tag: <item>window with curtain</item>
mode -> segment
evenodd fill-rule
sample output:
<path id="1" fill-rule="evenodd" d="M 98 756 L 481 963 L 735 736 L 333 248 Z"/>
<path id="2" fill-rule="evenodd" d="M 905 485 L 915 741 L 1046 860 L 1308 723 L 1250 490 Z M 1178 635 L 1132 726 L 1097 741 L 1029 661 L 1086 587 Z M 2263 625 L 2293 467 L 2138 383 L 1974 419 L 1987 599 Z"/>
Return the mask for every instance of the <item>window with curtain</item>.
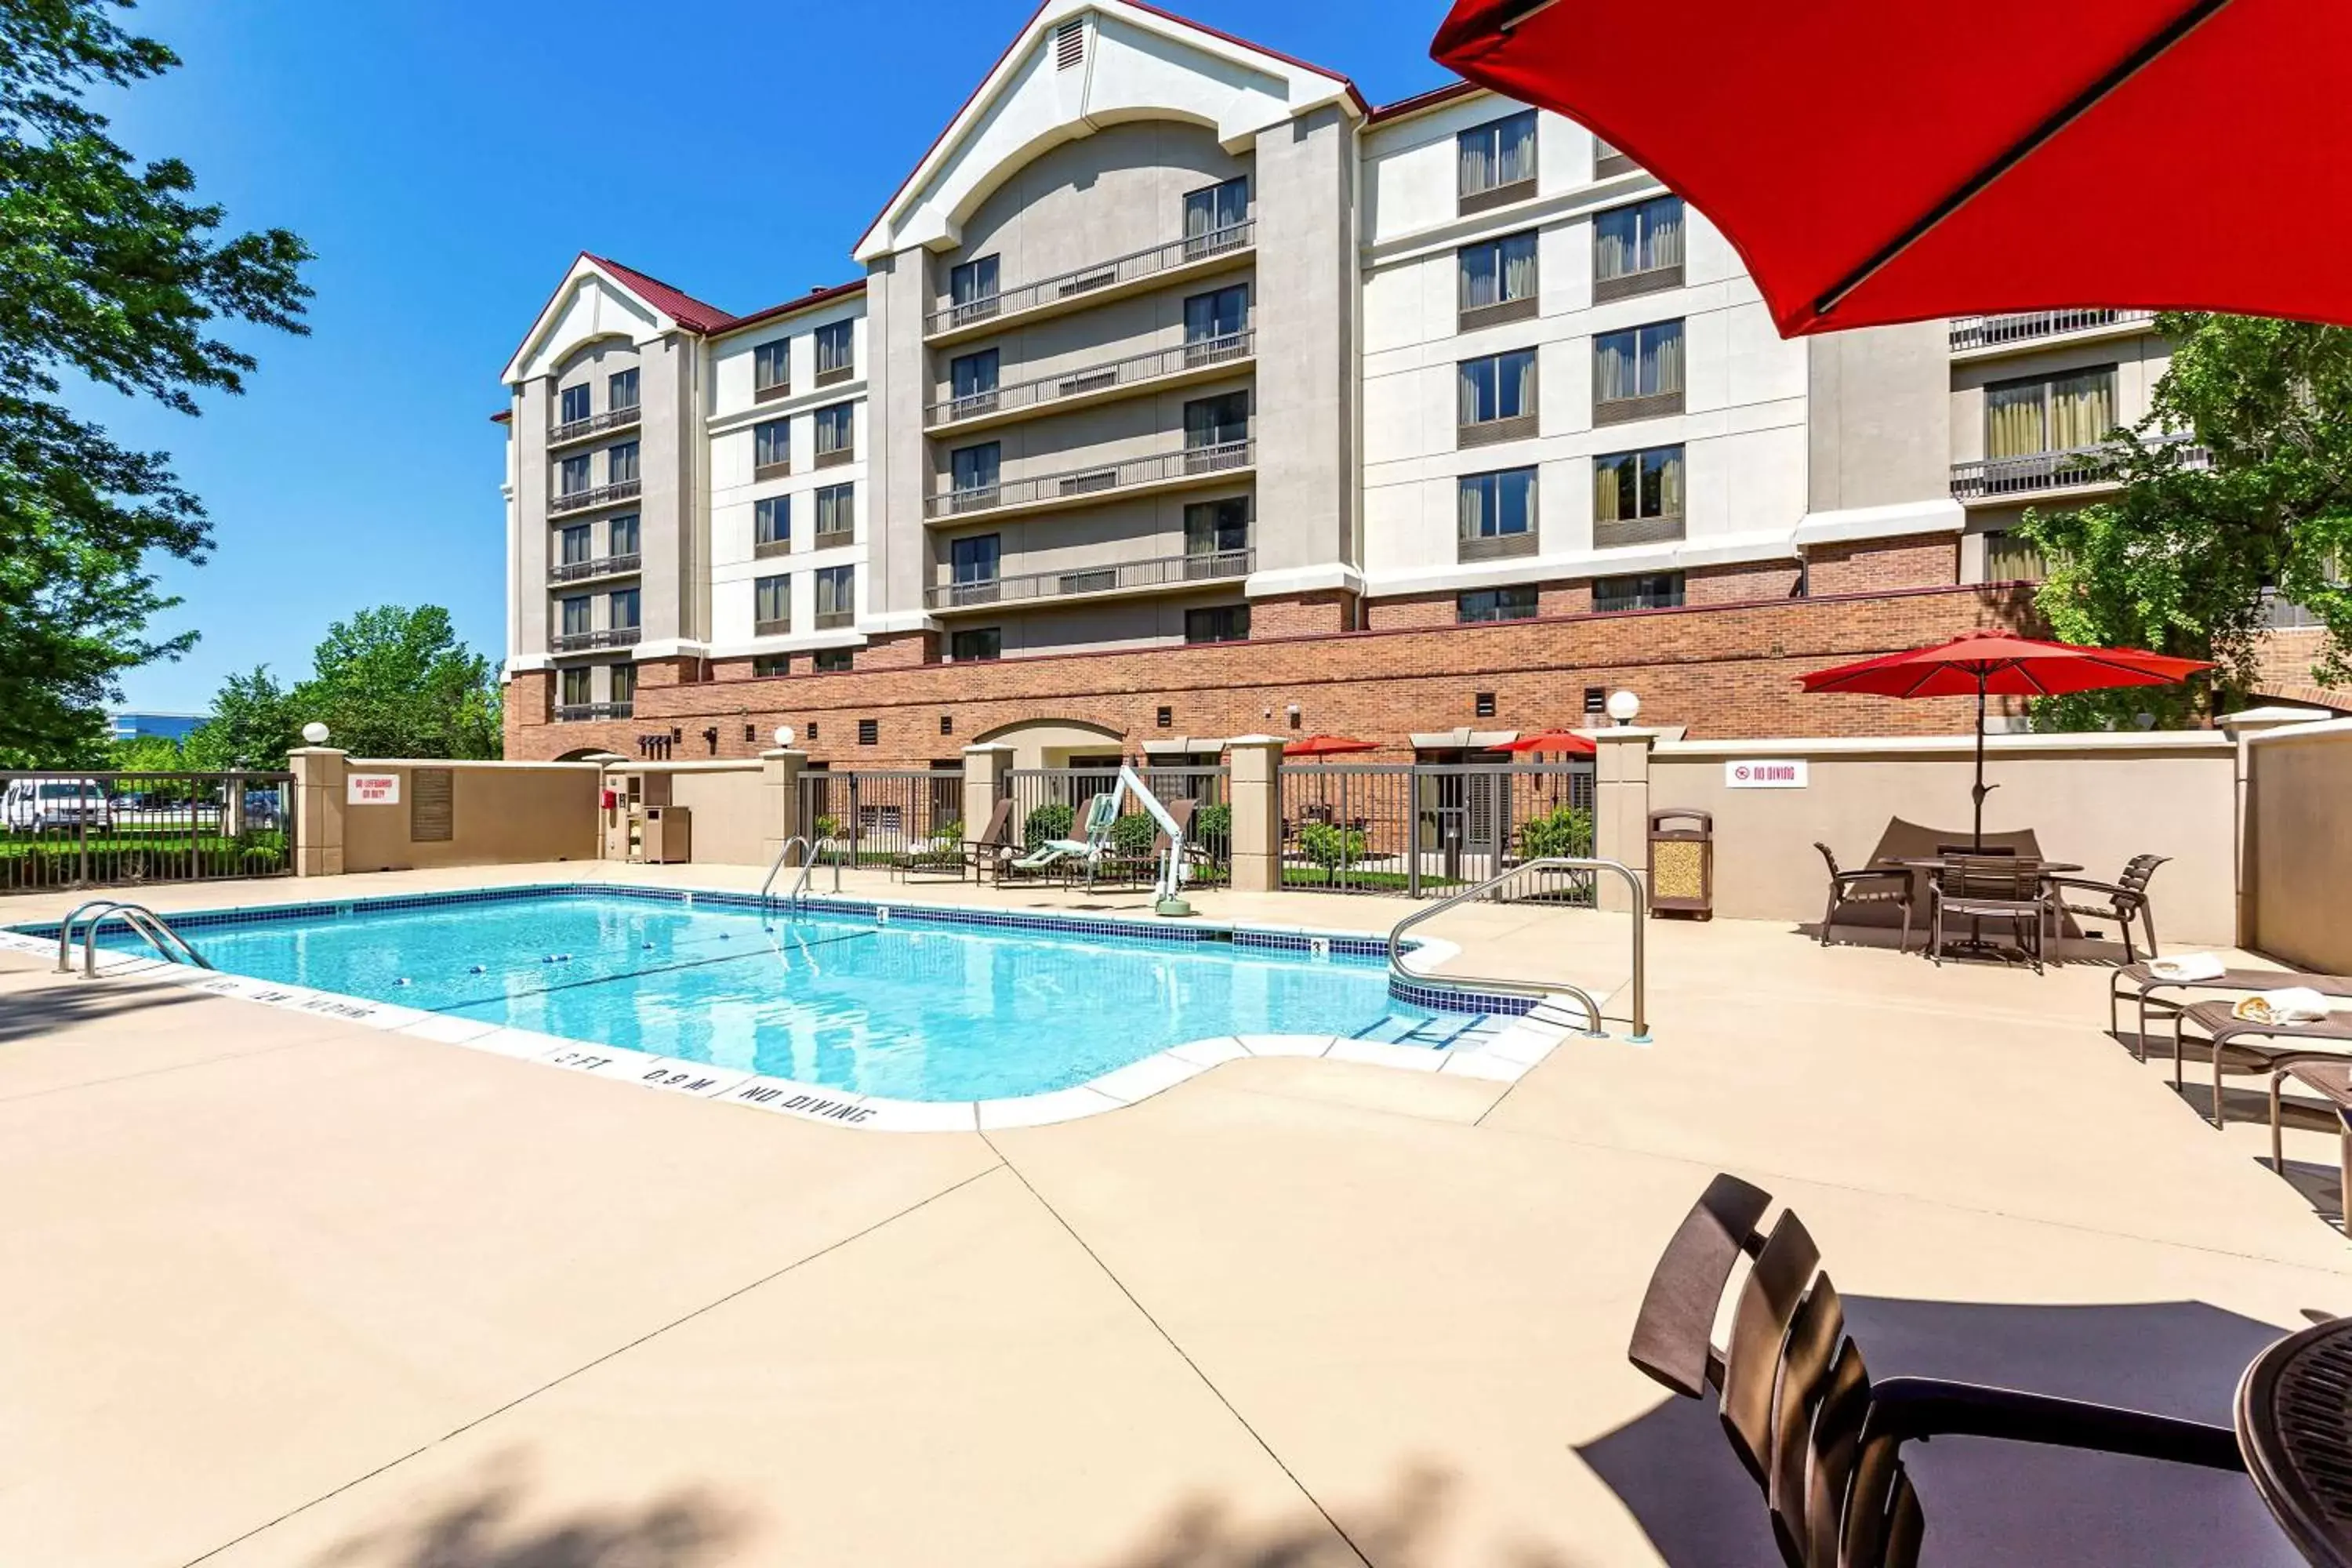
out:
<path id="1" fill-rule="evenodd" d="M 1001 445 L 994 441 L 952 450 L 950 454 L 951 487 L 956 493 L 968 495 L 993 491 L 999 484 Z"/>
<path id="2" fill-rule="evenodd" d="M 1250 625 L 1250 605 L 1243 605 L 1187 610 L 1185 616 L 1185 641 L 1192 644 L 1212 643 L 1248 639 Z"/>
<path id="3" fill-rule="evenodd" d="M 1678 196 L 1668 195 L 1598 214 L 1593 220 L 1595 279 L 1607 280 L 1681 266 L 1684 259 L 1684 204 Z"/>
<path id="4" fill-rule="evenodd" d="M 591 416 L 591 389 L 586 384 L 565 387 L 560 393 L 559 424 L 567 425 L 586 419 Z"/>
<path id="5" fill-rule="evenodd" d="M 635 555 L 640 552 L 640 519 L 638 514 L 625 514 L 610 519 L 608 525 L 608 552 L 615 557 Z"/>
<path id="6" fill-rule="evenodd" d="M 789 463 L 789 421 L 784 418 L 759 423 L 753 427 L 755 468 L 764 469 Z"/>
<path id="7" fill-rule="evenodd" d="M 611 667 L 608 679 L 608 689 L 609 700 L 616 704 L 633 703 L 637 674 L 635 665 L 620 664 Z"/>
<path id="8" fill-rule="evenodd" d="M 960 402 L 997 391 L 999 382 L 1000 351 L 994 347 L 958 356 L 950 363 L 951 395 Z"/>
<path id="9" fill-rule="evenodd" d="M 850 565 L 820 569 L 815 574 L 815 613 L 821 619 L 829 616 L 845 616 L 854 613 L 855 568 Z"/>
<path id="10" fill-rule="evenodd" d="M 1187 505 L 1184 513 L 1186 555 L 1195 557 L 1223 554 L 1243 551 L 1249 547 L 1249 504 L 1247 499 L 1238 497 Z"/>
<path id="11" fill-rule="evenodd" d="M 999 258 L 992 254 L 956 265 L 950 270 L 950 300 L 956 307 L 976 307 L 994 300 L 999 292 Z"/>
<path id="12" fill-rule="evenodd" d="M 952 580 L 958 586 L 996 582 L 999 576 L 1001 561 L 1001 539 L 998 534 L 957 538 L 950 544 L 950 562 Z"/>
<path id="13" fill-rule="evenodd" d="M 1461 132 L 1457 137 L 1458 195 L 1468 197 L 1536 178 L 1537 113 L 1531 109 Z"/>
<path id="14" fill-rule="evenodd" d="M 1531 467 L 1462 477 L 1459 481 L 1458 500 L 1459 537 L 1465 541 L 1528 534 L 1536 526 L 1536 469 Z"/>
<path id="15" fill-rule="evenodd" d="M 640 626 L 640 596 L 638 589 L 615 590 L 608 597 L 608 626 L 615 629 L 632 629 Z"/>
<path id="16" fill-rule="evenodd" d="M 754 620 L 761 636 L 790 629 L 790 575 L 772 575 L 756 579 L 754 583 Z"/>
<path id="17" fill-rule="evenodd" d="M 1457 622 L 1466 624 L 1532 618 L 1538 614 L 1538 593 L 1532 584 L 1463 593 L 1457 596 Z"/>
<path id="18" fill-rule="evenodd" d="M 854 370 L 854 321 L 843 321 L 820 327 L 814 331 L 815 370 L 819 376 L 835 375 Z"/>
<path id="19" fill-rule="evenodd" d="M 1249 294 L 1246 285 L 1236 285 L 1189 297 L 1184 301 L 1184 338 L 1188 344 L 1234 336 L 1247 328 Z"/>
<path id="20" fill-rule="evenodd" d="M 1239 237 L 1229 233 L 1247 220 L 1249 202 L 1247 177 L 1239 177 L 1185 195 L 1183 233 L 1187 241 L 1214 243 Z"/>
<path id="21" fill-rule="evenodd" d="M 1601 456 L 1594 458 L 1594 521 L 1599 523 L 1678 517 L 1684 512 L 1684 447 L 1679 445 Z"/>
<path id="22" fill-rule="evenodd" d="M 565 564 L 583 563 L 592 559 L 593 542 L 591 527 L 584 524 L 562 529 L 560 561 Z"/>
<path id="23" fill-rule="evenodd" d="M 956 631 L 950 635 L 950 657 L 952 663 L 998 659 L 1002 653 L 1002 630 L 996 626 Z"/>
<path id="24" fill-rule="evenodd" d="M 1682 606 L 1685 601 L 1685 574 L 1677 573 L 1642 574 L 1595 579 L 1592 584 L 1593 609 L 1597 614 Z"/>
<path id="25" fill-rule="evenodd" d="M 608 449 L 608 483 L 619 484 L 636 480 L 639 477 L 638 461 L 639 445 L 635 442 L 615 444 Z"/>
<path id="26" fill-rule="evenodd" d="M 845 542 L 855 531 L 855 484 L 843 484 L 823 488 L 814 492 L 814 533 L 817 540 L 829 543 Z"/>
<path id="27" fill-rule="evenodd" d="M 1188 402 L 1183 407 L 1186 448 L 1191 449 L 1223 446 L 1247 439 L 1250 397 L 1245 390 Z"/>
<path id="28" fill-rule="evenodd" d="M 820 648 L 812 655 L 812 668 L 819 673 L 848 672 L 854 668 L 854 649 L 845 648 Z M 815 740 L 815 724 L 813 721 L 810 727 L 810 740 Z"/>
<path id="29" fill-rule="evenodd" d="M 790 657 L 787 653 L 768 655 L 754 655 L 751 663 L 751 673 L 755 678 L 784 676 L 790 674 Z"/>
<path id="30" fill-rule="evenodd" d="M 1684 387 L 1684 323 L 1679 319 L 1593 337 L 1595 404 L 1681 393 Z"/>
<path id="31" fill-rule="evenodd" d="M 1990 459 L 2067 451 L 2102 445 L 2116 426 L 2116 366 L 2109 365 L 2061 376 L 1993 384 L 1986 387 L 1986 453 Z"/>
<path id="32" fill-rule="evenodd" d="M 773 546 L 788 546 L 791 539 L 791 508 L 789 495 L 758 500 L 754 504 L 754 545 Z"/>
<path id="33" fill-rule="evenodd" d="M 559 468 L 558 494 L 566 496 L 578 494 L 590 489 L 590 456 L 583 454 L 562 458 Z"/>
<path id="34" fill-rule="evenodd" d="M 1466 311 L 1536 298 L 1538 288 L 1538 236 L 1532 231 L 1463 247 L 1458 251 L 1459 308 Z"/>
<path id="35" fill-rule="evenodd" d="M 2039 547 L 2023 536 L 2004 531 L 1989 531 L 1983 536 L 1985 554 L 1985 582 L 2039 582 L 2048 576 L 2047 561 Z"/>
<path id="36" fill-rule="evenodd" d="M 1536 412 L 1537 353 L 1531 348 L 1465 361 L 1458 363 L 1459 425 L 1468 426 L 1531 416 Z"/>
<path id="37" fill-rule="evenodd" d="M 608 408 L 617 411 L 635 409 L 639 406 L 639 371 L 633 367 L 612 374 L 608 379 Z"/>
<path id="38" fill-rule="evenodd" d="M 584 595 L 575 595 L 561 600 L 561 627 L 562 636 L 573 636 L 584 634 L 593 629 L 591 599 Z"/>
<path id="39" fill-rule="evenodd" d="M 821 461 L 828 457 L 852 452 L 854 446 L 854 405 L 842 403 L 817 409 L 814 415 L 815 456 Z"/>
<path id="40" fill-rule="evenodd" d="M 566 668 L 562 672 L 561 705 L 569 708 L 588 706 L 593 703 L 593 667 L 582 666 Z"/>
<path id="41" fill-rule="evenodd" d="M 789 339 L 779 339 L 754 348 L 754 393 L 776 394 L 788 390 L 790 383 Z"/>

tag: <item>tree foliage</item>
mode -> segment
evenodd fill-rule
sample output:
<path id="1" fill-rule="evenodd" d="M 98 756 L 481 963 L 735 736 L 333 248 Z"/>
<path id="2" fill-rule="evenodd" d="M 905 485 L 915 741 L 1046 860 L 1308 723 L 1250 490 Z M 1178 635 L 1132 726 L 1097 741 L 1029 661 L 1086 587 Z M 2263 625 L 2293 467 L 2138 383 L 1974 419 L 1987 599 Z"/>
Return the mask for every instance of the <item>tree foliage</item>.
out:
<path id="1" fill-rule="evenodd" d="M 2145 420 L 2119 436 L 2125 487 L 2116 499 L 2070 511 L 2031 511 L 2021 531 L 2042 549 L 2050 567 L 2036 603 L 2062 639 L 2102 646 L 2133 646 L 2217 662 L 2215 687 L 2227 698 L 2252 685 L 2267 588 L 2315 612 L 2327 632 L 2312 678 L 2331 685 L 2352 677 L 2352 596 L 2342 580 L 2352 545 L 2352 330 L 2263 318 L 2182 312 L 2160 314 L 2157 326 L 2177 344 Z M 2037 704 L 2036 723 L 2051 728 L 2093 728 L 2147 710 L 2171 723 L 2189 721 L 2205 691 L 2191 686 L 2096 693 Z M 2191 462 L 2195 447 L 2210 453 L 2210 467 Z"/>
<path id="2" fill-rule="evenodd" d="M 212 540 L 204 507 L 174 479 L 165 454 L 129 450 L 56 401 L 68 374 L 194 416 L 199 391 L 239 392 L 255 359 L 213 334 L 218 322 L 246 321 L 300 334 L 307 246 L 283 228 L 222 237 L 223 209 L 193 201 L 194 175 L 178 159 L 136 163 L 80 96 L 92 86 L 130 87 L 179 63 L 163 44 L 125 32 L 114 20 L 126 0 L 0 0 L 0 755 L 66 761 L 103 743 L 102 703 L 115 695 L 121 670 L 186 649 L 194 634 L 158 639 L 147 630 L 152 616 L 173 605 L 144 565 L 150 551 L 200 563 Z"/>

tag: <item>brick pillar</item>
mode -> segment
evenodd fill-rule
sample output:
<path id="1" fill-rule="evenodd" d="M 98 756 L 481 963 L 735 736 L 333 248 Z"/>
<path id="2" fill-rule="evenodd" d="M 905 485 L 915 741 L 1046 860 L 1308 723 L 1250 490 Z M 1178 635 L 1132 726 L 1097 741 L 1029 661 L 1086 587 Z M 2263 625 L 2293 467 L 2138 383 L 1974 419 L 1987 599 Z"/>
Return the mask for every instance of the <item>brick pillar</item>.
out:
<path id="1" fill-rule="evenodd" d="M 1595 774 L 1595 855 L 1601 858 L 1616 860 L 1633 868 L 1646 882 L 1648 815 L 1650 808 L 1649 766 L 1652 748 L 1660 734 L 1653 729 L 1628 726 L 1591 731 L 1596 744 Z M 1630 909 L 1630 900 L 1620 879 L 1604 873 L 1597 879 L 1600 907 L 1604 910 Z"/>
<path id="2" fill-rule="evenodd" d="M 348 755 L 343 750 L 323 747 L 302 747 L 289 752 L 289 764 L 295 776 L 292 791 L 296 819 L 293 867 L 297 877 L 338 876 L 344 871 L 343 823 Z"/>
<path id="3" fill-rule="evenodd" d="M 1238 891 L 1276 891 L 1281 887 L 1281 808 L 1280 758 L 1285 741 L 1274 736 L 1252 735 L 1229 740 L 1232 819 L 1232 887 Z"/>
<path id="4" fill-rule="evenodd" d="M 986 829 L 997 801 L 1001 798 L 1014 759 L 1014 748 L 1002 743 L 978 743 L 962 748 L 963 764 L 962 808 L 966 840 L 974 839 Z M 1021 826 L 1014 825 L 1014 833 L 1017 840 Z"/>
<path id="5" fill-rule="evenodd" d="M 761 752 L 761 818 L 762 832 L 762 860 L 772 867 L 788 840 L 807 831 L 801 820 L 801 778 L 807 762 L 807 753 L 797 750 L 772 749 Z"/>

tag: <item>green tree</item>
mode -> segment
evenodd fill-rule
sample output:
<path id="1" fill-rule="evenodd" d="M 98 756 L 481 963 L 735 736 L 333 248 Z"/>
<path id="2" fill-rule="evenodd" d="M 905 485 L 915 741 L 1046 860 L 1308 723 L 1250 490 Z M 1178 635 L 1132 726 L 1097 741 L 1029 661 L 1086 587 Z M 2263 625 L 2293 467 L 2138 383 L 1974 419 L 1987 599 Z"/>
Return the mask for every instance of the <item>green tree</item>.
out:
<path id="1" fill-rule="evenodd" d="M 193 202 L 194 174 L 177 159 L 136 164 L 81 96 L 96 84 L 121 88 L 163 74 L 179 62 L 163 44 L 125 32 L 113 19 L 127 0 L 0 0 L 0 752 L 18 758 L 81 756 L 104 738 L 100 704 L 118 694 L 121 670 L 186 649 L 194 634 L 158 639 L 147 631 L 152 616 L 173 605 L 144 566 L 151 550 L 198 563 L 212 541 L 203 506 L 176 481 L 164 454 L 130 451 L 56 401 L 67 374 L 193 415 L 198 391 L 240 392 L 254 358 L 211 334 L 216 322 L 241 321 L 302 333 L 306 245 L 283 228 L 222 237 L 223 209 Z"/>
<path id="2" fill-rule="evenodd" d="M 2147 710 L 2171 724 L 2191 721 L 2212 695 L 2231 698 L 2252 684 L 2267 587 L 2314 610 L 2327 630 L 2313 679 L 2329 685 L 2352 678 L 2352 596 L 2342 578 L 2352 539 L 2352 330 L 2261 318 L 2168 311 L 2156 324 L 2177 346 L 2147 416 L 2133 431 L 2118 433 L 2124 489 L 2115 500 L 2065 511 L 2031 511 L 2021 530 L 2041 548 L 2050 566 L 2036 604 L 2060 638 L 2101 646 L 2133 646 L 2217 662 L 2214 687 L 2141 688 L 2046 700 L 2034 706 L 2039 728 L 2102 728 Z M 2191 465 L 2192 446 L 2210 453 L 2210 467 Z"/>
<path id="3" fill-rule="evenodd" d="M 315 720 L 328 724 L 331 744 L 359 756 L 432 758 L 495 758 L 502 752 L 501 709 L 495 668 L 457 638 L 446 608 L 428 606 L 374 606 L 332 625 L 314 653 L 312 677 L 297 687 L 288 702 L 296 729 Z"/>
<path id="4" fill-rule="evenodd" d="M 284 767 L 286 752 L 299 743 L 301 720 L 297 717 L 291 692 L 276 681 L 264 667 L 257 667 L 248 674 L 229 676 L 213 700 L 205 721 L 188 736 L 183 749 L 187 766 L 200 771 L 272 770 Z"/>

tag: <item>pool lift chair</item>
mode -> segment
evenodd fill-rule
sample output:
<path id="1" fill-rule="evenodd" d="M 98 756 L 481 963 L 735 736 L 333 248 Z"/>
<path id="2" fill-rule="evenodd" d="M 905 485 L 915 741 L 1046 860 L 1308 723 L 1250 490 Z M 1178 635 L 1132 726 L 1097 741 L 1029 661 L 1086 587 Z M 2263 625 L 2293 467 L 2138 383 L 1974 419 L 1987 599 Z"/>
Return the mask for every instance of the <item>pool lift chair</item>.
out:
<path id="1" fill-rule="evenodd" d="M 1094 797 L 1083 826 L 1084 839 L 1049 839 L 1011 864 L 1022 871 L 1038 871 L 1074 862 L 1090 867 L 1102 859 L 1110 847 L 1113 828 L 1121 815 L 1121 801 L 1131 792 L 1167 841 L 1155 884 L 1155 914 L 1170 918 L 1188 917 L 1194 912 L 1181 892 L 1192 873 L 1186 855 L 1182 822 L 1152 795 L 1130 764 L 1121 764 L 1113 789 Z"/>

